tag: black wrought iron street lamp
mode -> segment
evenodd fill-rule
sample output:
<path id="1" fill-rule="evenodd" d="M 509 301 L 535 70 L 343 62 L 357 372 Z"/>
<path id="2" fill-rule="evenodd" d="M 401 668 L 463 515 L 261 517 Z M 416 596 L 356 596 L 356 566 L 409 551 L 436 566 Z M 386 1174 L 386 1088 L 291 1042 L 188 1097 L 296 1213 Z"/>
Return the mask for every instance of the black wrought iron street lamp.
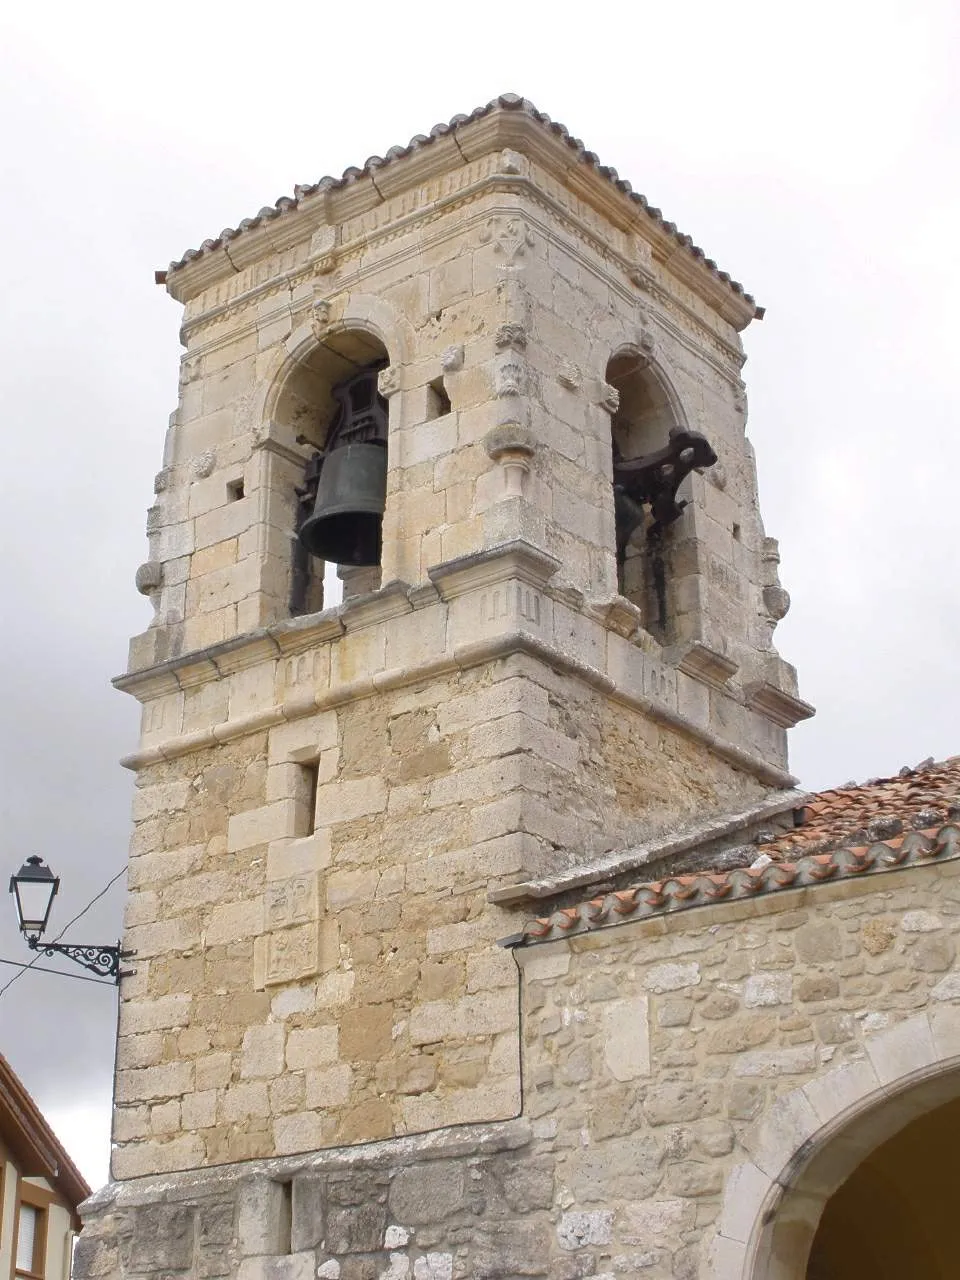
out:
<path id="1" fill-rule="evenodd" d="M 121 951 L 119 942 L 112 946 L 73 944 L 42 941 L 41 937 L 47 926 L 54 898 L 58 891 L 60 881 L 40 857 L 35 855 L 28 858 L 17 874 L 11 877 L 9 890 L 14 896 L 19 928 L 31 949 L 48 956 L 63 955 L 81 965 L 99 976 L 113 978 L 117 984 L 125 973 L 120 968 L 120 961 L 134 953 Z"/>

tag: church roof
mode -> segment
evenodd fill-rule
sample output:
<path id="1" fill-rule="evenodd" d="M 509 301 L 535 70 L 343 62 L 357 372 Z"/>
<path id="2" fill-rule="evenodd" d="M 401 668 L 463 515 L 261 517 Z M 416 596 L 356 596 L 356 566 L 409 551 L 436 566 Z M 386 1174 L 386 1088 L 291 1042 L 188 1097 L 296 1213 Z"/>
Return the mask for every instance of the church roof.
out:
<path id="1" fill-rule="evenodd" d="M 281 196 L 273 206 L 265 206 L 254 216 L 242 220 L 237 228 L 226 228 L 215 238 L 205 240 L 199 248 L 187 250 L 178 261 L 172 261 L 165 276 L 171 275 L 195 259 L 222 247 L 247 231 L 297 210 L 303 200 L 322 192 L 344 188 L 427 147 L 446 136 L 452 134 L 499 109 L 521 113 L 547 132 L 561 139 L 579 162 L 593 169 L 626 196 L 663 232 L 673 238 L 680 247 L 715 276 L 733 292 L 755 307 L 755 314 L 762 317 L 763 309 L 755 306 L 754 298 L 684 233 L 671 222 L 612 167 L 606 165 L 562 124 L 537 109 L 531 101 L 508 92 L 466 114 L 457 114 L 447 122 L 437 124 L 426 134 L 418 134 L 404 146 L 394 145 L 382 156 L 370 156 L 361 167 L 349 167 L 338 179 L 327 175 L 314 183 L 294 186 L 294 196 Z M 163 273 L 158 273 L 158 279 L 165 278 Z"/>
<path id="2" fill-rule="evenodd" d="M 876 874 L 906 866 L 960 858 L 960 755 L 938 763 L 928 759 L 914 768 L 906 767 L 893 777 L 873 779 L 861 785 L 850 784 L 805 797 L 793 814 L 793 829 L 761 832 L 738 850 L 743 864 L 730 869 L 729 852 L 712 868 L 708 857 L 697 871 L 635 883 L 570 905 L 528 922 L 520 936 L 510 940 L 514 945 L 558 938 L 701 905 L 751 898 L 761 894 Z"/>

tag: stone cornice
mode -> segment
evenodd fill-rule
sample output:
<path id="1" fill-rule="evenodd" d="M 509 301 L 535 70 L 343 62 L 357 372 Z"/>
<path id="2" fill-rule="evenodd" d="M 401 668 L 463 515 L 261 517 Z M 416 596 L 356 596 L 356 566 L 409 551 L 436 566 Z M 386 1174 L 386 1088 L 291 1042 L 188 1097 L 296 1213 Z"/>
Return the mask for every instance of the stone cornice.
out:
<path id="1" fill-rule="evenodd" d="M 515 541 L 433 568 L 427 588 L 392 582 L 381 590 L 322 613 L 291 619 L 115 679 L 115 686 L 146 704 L 228 678 L 248 668 L 293 658 L 338 642 L 348 643 L 353 633 L 374 627 L 405 627 L 408 615 L 427 609 L 447 609 L 442 646 L 403 666 L 380 667 L 318 689 L 297 682 L 264 698 L 264 704 L 198 730 L 150 736 L 123 764 L 134 769 L 206 748 L 347 702 L 471 668 L 517 653 L 526 653 L 707 746 L 713 753 L 774 787 L 789 787 L 795 781 L 786 771 L 694 722 L 679 710 L 676 698 L 644 674 L 648 663 L 659 669 L 662 659 L 643 652 L 650 639 L 636 627 L 628 602 L 586 602 L 579 593 L 550 582 L 561 565 L 554 557 L 524 542 Z M 594 665 L 555 633 L 550 622 L 553 610 L 566 610 L 581 616 L 588 625 L 635 646 L 636 668 L 627 684 Z M 714 696 L 728 699 L 732 710 L 739 701 L 735 690 L 714 689 Z"/>
<path id="2" fill-rule="evenodd" d="M 408 259 L 412 264 L 424 250 L 434 248 L 486 219 L 491 211 L 482 207 L 454 230 L 442 228 L 440 213 L 476 202 L 483 195 L 498 191 L 531 201 L 534 208 L 516 207 L 530 222 L 538 234 L 572 254 L 583 269 L 633 302 L 638 296 L 661 303 L 661 313 L 651 311 L 649 318 L 685 348 L 707 362 L 722 377 L 738 388 L 744 355 L 739 347 L 711 325 L 675 291 L 669 290 L 666 270 L 660 266 L 644 279 L 642 288 L 628 280 L 636 264 L 613 246 L 600 240 L 595 229 L 527 177 L 495 175 L 466 186 L 437 204 L 418 209 L 378 229 L 366 230 L 340 243 L 336 254 L 337 272 L 328 285 L 330 297 L 355 288 L 379 270 L 394 268 Z M 217 300 L 199 310 L 191 309 L 181 328 L 181 341 L 189 347 L 189 360 L 224 347 L 271 321 L 290 314 L 290 296 L 315 275 L 315 266 L 298 255 L 291 266 L 260 278 L 260 272 L 237 272 L 230 285 L 217 290 Z M 361 256 L 372 244 L 391 239 L 414 226 L 422 227 L 421 237 L 414 246 L 407 244 L 369 267 L 361 266 Z M 570 242 L 560 239 L 549 222 L 536 215 L 544 209 L 574 237 Z M 624 278 L 600 270 L 594 255 L 601 251 Z M 247 321 L 223 333 L 221 321 L 248 312 Z M 670 311 L 679 312 L 701 338 L 694 342 Z M 271 312 L 263 312 L 263 301 L 274 294 L 281 300 Z M 308 312 L 314 299 L 305 297 L 293 314 Z M 217 335 L 211 340 L 197 341 L 198 336 L 215 325 Z M 504 206 L 504 212 L 514 212 L 514 206 Z"/>
<path id="3" fill-rule="evenodd" d="M 650 245 L 653 257 L 727 319 L 736 329 L 743 329 L 759 312 L 752 300 L 720 273 L 672 226 L 610 178 L 610 172 L 573 155 L 568 138 L 546 128 L 527 112 L 497 107 L 479 118 L 458 126 L 455 138 L 436 139 L 432 145 L 391 160 L 390 165 L 353 172 L 347 182 L 333 183 L 311 195 L 280 202 L 278 210 L 266 210 L 241 228 L 242 234 L 225 234 L 197 255 L 176 265 L 167 278 L 168 291 L 183 303 L 222 279 L 226 279 L 263 258 L 303 242 L 320 226 L 355 217 L 413 189 L 499 149 L 513 148 L 538 164 L 542 169 L 616 228 L 638 235 Z"/>

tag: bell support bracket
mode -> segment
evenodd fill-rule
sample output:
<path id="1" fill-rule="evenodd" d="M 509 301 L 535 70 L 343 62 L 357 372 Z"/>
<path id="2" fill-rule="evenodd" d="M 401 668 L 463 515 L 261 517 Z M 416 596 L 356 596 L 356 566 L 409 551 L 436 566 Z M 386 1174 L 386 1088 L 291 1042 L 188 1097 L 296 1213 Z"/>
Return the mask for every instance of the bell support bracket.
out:
<path id="1" fill-rule="evenodd" d="M 717 455 L 705 437 L 699 433 L 675 427 L 670 431 L 668 444 L 659 450 L 630 459 L 614 459 L 613 477 L 618 515 L 618 550 L 621 554 L 635 531 L 644 522 L 644 508 L 649 507 L 654 520 L 647 533 L 655 535 L 679 518 L 687 502 L 676 497 L 679 486 L 691 471 L 709 467 L 717 462 Z"/>

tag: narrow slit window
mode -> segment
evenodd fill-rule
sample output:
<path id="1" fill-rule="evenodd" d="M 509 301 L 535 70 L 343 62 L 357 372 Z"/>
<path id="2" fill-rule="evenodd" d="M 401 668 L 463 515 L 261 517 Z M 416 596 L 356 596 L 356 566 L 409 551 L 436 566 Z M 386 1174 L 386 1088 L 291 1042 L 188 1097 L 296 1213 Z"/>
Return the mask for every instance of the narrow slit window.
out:
<path id="1" fill-rule="evenodd" d="M 441 376 L 428 384 L 427 409 L 427 419 L 431 420 L 450 414 L 452 406 Z"/>
<path id="2" fill-rule="evenodd" d="M 285 1181 L 280 1184 L 281 1193 L 279 1209 L 278 1252 L 282 1255 L 289 1255 L 292 1251 L 292 1204 L 293 1186 L 292 1181 Z"/>
<path id="3" fill-rule="evenodd" d="M 299 763 L 298 771 L 296 802 L 297 807 L 296 828 L 298 836 L 303 837 L 314 834 L 316 823 L 316 811 L 319 771 L 319 762 Z"/>
<path id="4" fill-rule="evenodd" d="M 244 498 L 244 482 L 242 477 L 227 483 L 227 493 L 228 501 L 236 501 Z"/>

